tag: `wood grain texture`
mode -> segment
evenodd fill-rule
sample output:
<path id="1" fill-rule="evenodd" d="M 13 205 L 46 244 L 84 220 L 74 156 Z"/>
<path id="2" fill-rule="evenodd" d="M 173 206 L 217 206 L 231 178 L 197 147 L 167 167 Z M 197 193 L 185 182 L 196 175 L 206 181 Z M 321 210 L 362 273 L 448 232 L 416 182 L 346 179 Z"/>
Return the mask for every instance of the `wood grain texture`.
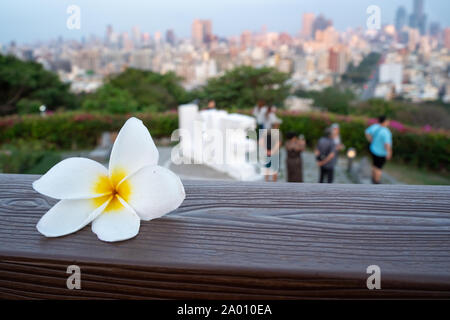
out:
<path id="1" fill-rule="evenodd" d="M 99 241 L 88 227 L 74 234 L 59 238 L 45 238 L 34 228 L 38 220 L 56 201 L 45 197 L 32 190 L 31 183 L 39 176 L 25 175 L 0 175 L 0 298 L 17 299 L 51 298 L 66 299 L 162 299 L 289 299 L 324 298 L 450 298 L 450 187 L 290 184 L 184 181 L 187 197 L 179 209 L 159 219 L 142 223 L 139 235 L 131 240 L 112 244 Z M 366 286 L 366 267 L 376 264 L 381 268 L 381 290 L 368 290 Z M 81 290 L 66 289 L 67 265 L 75 264 L 81 267 Z"/>

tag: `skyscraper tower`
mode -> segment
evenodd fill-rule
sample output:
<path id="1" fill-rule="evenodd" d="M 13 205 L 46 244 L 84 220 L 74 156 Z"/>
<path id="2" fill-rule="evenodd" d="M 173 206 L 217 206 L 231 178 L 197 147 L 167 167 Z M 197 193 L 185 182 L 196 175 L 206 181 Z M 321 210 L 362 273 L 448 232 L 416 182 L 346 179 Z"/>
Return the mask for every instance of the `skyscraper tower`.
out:
<path id="1" fill-rule="evenodd" d="M 132 37 L 132 41 L 133 41 L 135 45 L 139 45 L 141 41 L 141 34 L 140 30 L 138 26 L 134 26 L 132 29 L 132 34 L 131 32 Z"/>
<path id="2" fill-rule="evenodd" d="M 424 12 L 424 0 L 414 0 L 413 7 L 413 12 L 410 16 L 410 19 L 409 24 L 411 28 L 414 28 L 419 30 L 422 35 L 426 34 L 427 17 L 425 13 Z"/>
<path id="3" fill-rule="evenodd" d="M 414 0 L 414 13 L 415 13 L 419 16 L 423 15 L 424 13 L 424 0 Z"/>
<path id="4" fill-rule="evenodd" d="M 313 26 L 315 18 L 315 15 L 312 13 L 304 13 L 302 19 L 302 27 L 301 34 L 303 38 L 308 39 L 312 37 L 313 35 Z"/>
<path id="5" fill-rule="evenodd" d="M 166 42 L 172 45 L 176 44 L 175 43 L 175 34 L 173 30 L 174 29 L 169 29 L 166 31 L 166 35 L 165 38 Z"/>
<path id="6" fill-rule="evenodd" d="M 322 31 L 333 25 L 333 24 L 332 20 L 328 19 L 326 19 L 321 13 L 314 21 L 312 25 L 312 33 L 314 37 L 316 36 L 316 32 L 319 30 Z"/>
<path id="7" fill-rule="evenodd" d="M 444 33 L 444 45 L 449 51 L 450 49 L 450 28 L 445 28 Z"/>
<path id="8" fill-rule="evenodd" d="M 213 39 L 212 28 L 212 24 L 211 20 L 204 20 L 196 19 L 193 21 L 192 28 L 192 37 L 194 44 L 198 45 L 203 43 L 207 43 L 209 42 Z"/>
<path id="9" fill-rule="evenodd" d="M 106 29 L 105 40 L 106 43 L 109 44 L 112 42 L 113 33 L 113 29 L 112 25 L 108 25 Z"/>
<path id="10" fill-rule="evenodd" d="M 192 24 L 192 34 L 191 36 L 194 44 L 198 45 L 202 43 L 203 41 L 203 28 L 201 20 L 195 19 Z"/>
<path id="11" fill-rule="evenodd" d="M 441 32 L 441 27 L 440 23 L 436 22 L 431 22 L 429 26 L 429 35 L 431 36 L 438 37 Z"/>
<path id="12" fill-rule="evenodd" d="M 398 33 L 402 31 L 403 27 L 406 25 L 407 15 L 406 9 L 402 6 L 401 6 L 397 9 L 395 21 L 395 26 L 396 30 Z"/>

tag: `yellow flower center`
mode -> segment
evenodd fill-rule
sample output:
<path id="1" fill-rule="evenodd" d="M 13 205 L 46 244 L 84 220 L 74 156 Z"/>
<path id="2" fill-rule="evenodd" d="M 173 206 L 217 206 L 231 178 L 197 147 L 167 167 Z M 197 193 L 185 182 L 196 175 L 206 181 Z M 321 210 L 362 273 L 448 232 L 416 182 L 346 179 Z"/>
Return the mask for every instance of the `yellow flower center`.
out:
<path id="1" fill-rule="evenodd" d="M 118 198 L 119 195 L 123 200 L 128 201 L 131 193 L 131 186 L 128 180 L 122 181 L 127 175 L 125 171 L 121 169 L 114 169 L 110 177 L 106 175 L 99 176 L 94 185 L 93 189 L 94 193 L 100 194 L 104 194 L 103 196 L 91 199 L 96 207 L 99 207 L 111 198 L 111 200 L 104 211 L 104 212 L 108 212 L 122 209 L 123 205 Z"/>

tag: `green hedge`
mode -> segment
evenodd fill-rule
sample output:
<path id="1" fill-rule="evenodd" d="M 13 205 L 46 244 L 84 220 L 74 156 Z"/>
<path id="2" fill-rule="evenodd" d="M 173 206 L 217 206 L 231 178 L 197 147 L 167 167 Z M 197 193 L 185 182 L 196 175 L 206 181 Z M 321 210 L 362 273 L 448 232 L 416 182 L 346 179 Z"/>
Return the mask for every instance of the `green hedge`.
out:
<path id="1" fill-rule="evenodd" d="M 15 144 L 18 140 L 35 141 L 45 144 L 47 149 L 62 150 L 95 148 L 102 131 L 117 131 L 131 115 L 114 115 L 95 113 L 85 113 L 67 112 L 65 113 L 57 113 L 43 117 L 38 115 L 14 116 L 0 118 L 0 144 Z M 400 131 L 393 128 L 394 160 L 436 170 L 449 171 L 450 167 L 450 135 L 448 131 L 437 131 L 425 132 L 421 129 L 404 126 Z M 361 154 L 367 153 L 367 143 L 364 135 L 364 131 L 370 123 L 369 119 L 361 117 L 344 116 L 327 113 L 296 113 L 283 111 L 278 113 L 283 121 L 281 128 L 283 134 L 292 131 L 305 135 L 309 147 L 314 147 L 326 127 L 335 122 L 340 124 L 343 143 L 348 147 L 354 147 Z M 169 112 L 165 113 L 141 113 L 132 115 L 141 119 L 149 129 L 153 137 L 157 138 L 170 136 L 173 131 L 178 128 L 178 117 L 176 112 Z M 249 114 L 249 110 L 241 112 Z"/>
<path id="2" fill-rule="evenodd" d="M 49 151 L 45 143 L 42 143 L 38 141 L 33 141 L 17 140 L 14 144 L 8 145 L 3 145 L 0 151 L 0 172 L 5 173 L 43 174 L 60 161 L 61 161 L 61 155 L 55 151 Z"/>
<path id="3" fill-rule="evenodd" d="M 105 131 L 118 131 L 131 114 L 121 115 L 114 115 L 95 113 L 80 113 L 69 112 L 65 113 L 57 113 L 43 117 L 38 115 L 14 116 L 0 118 L 0 144 L 9 143 L 13 143 L 19 139 L 45 141 L 49 149 L 63 150 L 94 148 L 97 144 L 101 133 Z M 176 113 L 161 113 L 159 114 L 132 114 L 144 122 L 151 132 L 153 137 L 158 138 L 170 135 L 171 132 L 178 128 L 178 117 Z"/>

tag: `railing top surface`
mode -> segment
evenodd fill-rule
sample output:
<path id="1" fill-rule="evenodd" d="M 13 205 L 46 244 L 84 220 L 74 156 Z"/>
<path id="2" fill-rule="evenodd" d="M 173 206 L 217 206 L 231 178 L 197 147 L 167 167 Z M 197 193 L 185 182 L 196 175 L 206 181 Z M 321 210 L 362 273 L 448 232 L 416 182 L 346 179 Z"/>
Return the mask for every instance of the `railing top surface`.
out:
<path id="1" fill-rule="evenodd" d="M 425 281 L 450 287 L 450 187 L 341 185 L 248 183 L 207 181 L 184 181 L 187 197 L 179 209 L 159 219 L 141 223 L 141 230 L 136 238 L 118 243 L 99 242 L 88 226 L 74 234 L 59 238 L 46 238 L 39 234 L 35 227 L 38 220 L 56 201 L 36 193 L 30 185 L 39 176 L 27 175 L 2 175 L 0 177 L 0 258 L 6 261 L 8 257 L 30 259 L 84 261 L 93 263 L 128 266 L 139 269 L 151 267 L 164 269 L 205 270 L 255 276 L 273 274 L 284 276 L 339 278 L 353 277 L 364 279 L 368 265 L 379 265 L 385 279 L 413 282 Z"/>

